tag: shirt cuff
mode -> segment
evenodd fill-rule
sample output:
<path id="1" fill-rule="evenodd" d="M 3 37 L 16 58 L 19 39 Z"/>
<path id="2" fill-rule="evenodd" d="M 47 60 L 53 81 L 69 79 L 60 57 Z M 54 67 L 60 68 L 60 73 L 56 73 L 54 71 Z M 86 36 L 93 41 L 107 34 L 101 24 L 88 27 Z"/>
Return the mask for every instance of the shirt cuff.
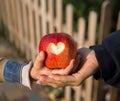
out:
<path id="1" fill-rule="evenodd" d="M 91 46 L 90 48 L 94 50 L 96 55 L 97 60 L 99 65 L 99 70 L 94 74 L 94 78 L 97 79 L 101 78 L 105 80 L 106 81 L 110 80 L 113 76 L 115 72 L 115 67 L 114 69 L 115 66 L 111 56 L 106 48 L 102 45 L 97 45 L 99 46 L 95 45 L 97 46 Z M 110 67 L 111 65 L 111 69 Z"/>
<path id="2" fill-rule="evenodd" d="M 31 88 L 30 75 L 29 75 L 31 67 L 33 66 L 33 63 L 32 62 L 28 62 L 30 63 L 24 66 L 23 67 L 21 73 L 22 71 L 21 76 L 22 74 L 21 79 L 21 84 L 29 88 L 30 90 Z"/>
<path id="3" fill-rule="evenodd" d="M 10 61 L 10 60 L 6 63 L 3 74 L 6 81 L 11 82 L 16 82 L 20 83 L 20 77 L 22 66 L 23 65 L 14 61 Z"/>

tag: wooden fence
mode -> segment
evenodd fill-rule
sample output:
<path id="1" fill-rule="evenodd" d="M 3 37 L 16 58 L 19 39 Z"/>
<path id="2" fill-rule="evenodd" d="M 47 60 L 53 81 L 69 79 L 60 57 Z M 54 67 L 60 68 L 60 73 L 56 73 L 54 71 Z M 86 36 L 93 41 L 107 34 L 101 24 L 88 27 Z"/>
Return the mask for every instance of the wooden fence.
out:
<path id="1" fill-rule="evenodd" d="M 78 44 L 78 48 L 83 47 L 87 47 L 90 45 L 94 45 L 96 41 L 96 35 L 99 34 L 99 42 L 101 42 L 102 38 L 107 34 L 110 32 L 111 23 L 112 15 L 112 6 L 110 2 L 109 1 L 105 1 L 102 6 L 101 8 L 100 27 L 100 33 L 97 32 L 98 22 L 98 16 L 96 12 L 94 11 L 90 11 L 88 19 L 88 23 L 86 23 L 86 20 L 82 17 L 79 18 L 78 21 L 77 31 L 74 30 L 73 25 L 74 21 L 73 20 L 73 14 L 74 10 L 72 5 L 70 4 L 69 3 L 63 11 L 63 7 L 62 0 L 0 0 L 0 19 L 8 30 L 9 32 L 9 37 L 11 42 L 15 44 L 19 51 L 20 49 L 21 54 L 24 54 L 26 59 L 29 60 L 34 60 L 38 52 L 38 45 L 41 37 L 46 34 L 48 33 L 55 32 L 64 32 L 70 34 Z M 119 90 L 110 87 L 106 85 L 104 85 L 103 81 L 94 81 L 92 77 L 91 77 L 85 81 L 81 86 L 77 87 L 66 87 L 65 90 L 65 95 L 66 101 L 117 101 L 118 95 L 117 97 L 118 91 Z M 120 13 L 117 26 L 117 29 L 120 29 Z M 66 22 L 63 22 L 63 12 L 65 12 L 66 16 Z M 74 97 L 70 95 L 73 95 L 73 93 L 74 90 Z M 110 20 L 105 20 L 108 19 Z M 74 99 L 71 98 L 73 97 Z"/>

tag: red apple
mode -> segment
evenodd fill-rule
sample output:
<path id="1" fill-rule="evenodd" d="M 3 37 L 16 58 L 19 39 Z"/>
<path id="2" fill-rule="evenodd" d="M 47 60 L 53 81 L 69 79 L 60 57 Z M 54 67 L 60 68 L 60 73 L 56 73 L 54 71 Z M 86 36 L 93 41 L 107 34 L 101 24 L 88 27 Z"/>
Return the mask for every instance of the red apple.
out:
<path id="1" fill-rule="evenodd" d="M 46 52 L 47 57 L 46 55 L 45 65 L 49 68 L 66 68 L 69 64 L 71 60 L 71 59 L 75 58 L 76 53 L 77 49 L 77 46 L 75 42 L 70 35 L 63 33 L 52 33 L 48 34 L 43 37 L 42 38 L 39 45 L 39 51 L 43 51 Z"/>

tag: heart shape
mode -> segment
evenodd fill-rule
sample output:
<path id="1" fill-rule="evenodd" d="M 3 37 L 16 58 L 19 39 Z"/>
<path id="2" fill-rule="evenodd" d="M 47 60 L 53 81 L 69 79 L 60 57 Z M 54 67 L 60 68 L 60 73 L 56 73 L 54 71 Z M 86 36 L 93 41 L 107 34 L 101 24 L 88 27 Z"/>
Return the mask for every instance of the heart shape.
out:
<path id="1" fill-rule="evenodd" d="M 65 46 L 63 42 L 58 42 L 56 46 L 54 43 L 49 43 L 48 48 L 49 51 L 54 54 L 58 55 L 59 54 L 64 50 Z"/>

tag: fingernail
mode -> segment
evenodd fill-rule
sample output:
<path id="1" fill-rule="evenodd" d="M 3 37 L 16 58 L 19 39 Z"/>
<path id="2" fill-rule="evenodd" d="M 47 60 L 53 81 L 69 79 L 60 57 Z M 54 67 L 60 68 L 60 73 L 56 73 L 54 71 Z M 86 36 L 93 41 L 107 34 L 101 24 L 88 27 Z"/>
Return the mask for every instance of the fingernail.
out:
<path id="1" fill-rule="evenodd" d="M 53 78 L 53 76 L 51 75 L 47 76 L 50 78 Z"/>
<path id="2" fill-rule="evenodd" d="M 42 83 L 38 81 L 36 83 L 40 85 Z"/>
<path id="3" fill-rule="evenodd" d="M 41 78 L 39 77 L 35 77 L 39 80 Z"/>

